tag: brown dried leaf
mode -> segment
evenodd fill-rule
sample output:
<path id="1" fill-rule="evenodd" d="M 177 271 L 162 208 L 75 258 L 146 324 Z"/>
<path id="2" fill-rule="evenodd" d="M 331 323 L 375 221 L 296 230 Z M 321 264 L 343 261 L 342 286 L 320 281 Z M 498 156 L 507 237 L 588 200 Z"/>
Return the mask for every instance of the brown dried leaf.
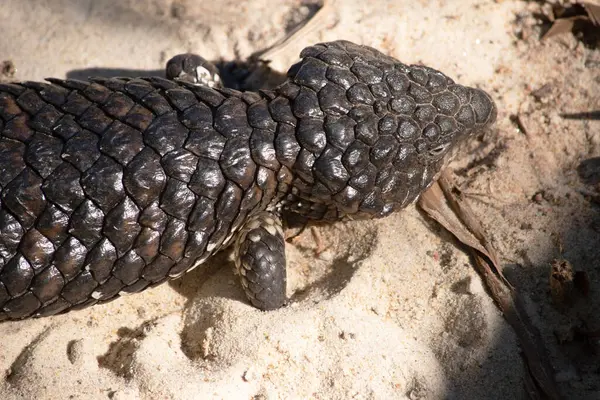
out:
<path id="1" fill-rule="evenodd" d="M 583 2 L 579 3 L 582 4 L 585 9 L 588 16 L 591 22 L 595 25 L 600 27 L 600 4 L 593 4 L 589 2 Z"/>
<path id="2" fill-rule="evenodd" d="M 589 2 L 576 2 L 567 8 L 559 7 L 554 10 L 555 17 L 549 30 L 542 36 L 542 40 L 572 31 L 581 24 L 591 24 L 596 27 L 600 27 L 600 4 L 597 4 Z"/>
<path id="3" fill-rule="evenodd" d="M 572 32 L 573 29 L 578 21 L 588 21 L 590 17 L 584 16 L 575 16 L 573 17 L 556 19 L 549 30 L 542 36 L 542 40 L 565 33 Z"/>
<path id="4" fill-rule="evenodd" d="M 470 231 L 466 229 L 465 225 L 461 222 L 448 206 L 446 202 L 441 188 L 439 184 L 435 183 L 432 187 L 420 197 L 419 202 L 420 207 L 431 217 L 437 222 L 450 232 L 460 241 L 468 246 L 472 247 L 489 257 L 486 250 Z"/>

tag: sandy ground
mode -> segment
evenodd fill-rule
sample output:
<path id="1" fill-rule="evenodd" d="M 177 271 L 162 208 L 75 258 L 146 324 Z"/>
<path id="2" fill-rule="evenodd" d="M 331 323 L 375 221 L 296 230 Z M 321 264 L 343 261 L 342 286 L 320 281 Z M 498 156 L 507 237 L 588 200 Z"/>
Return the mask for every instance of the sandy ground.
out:
<path id="1" fill-rule="evenodd" d="M 176 281 L 105 305 L 50 318 L 0 324 L 0 399 L 303 399 L 525 399 L 523 362 L 516 336 L 492 301 L 461 247 L 413 206 L 384 220 L 339 224 L 317 228 L 328 249 L 316 257 L 317 243 L 309 229 L 287 246 L 290 307 L 265 314 L 247 305 L 234 273 L 229 253 L 221 253 L 203 270 L 195 270 Z M 598 187 L 582 180 L 576 170 L 583 160 L 600 156 L 600 120 L 562 118 L 563 114 L 600 110 L 600 52 L 568 34 L 541 43 L 539 21 L 532 16 L 541 11 L 541 4 L 508 0 L 336 1 L 324 24 L 275 56 L 272 66 L 284 72 L 305 45 L 342 38 L 376 47 L 407 63 L 423 63 L 441 70 L 464 84 L 483 87 L 493 95 L 500 109 L 497 127 L 474 141 L 452 165 L 458 182 L 500 253 L 507 277 L 524 296 L 527 312 L 547 348 L 562 395 L 569 399 L 600 399 L 599 343 L 581 339 L 581 331 L 600 330 L 600 223 Z M 253 0 L 216 2 L 185 0 L 3 0 L 0 9 L 0 61 L 11 60 L 17 68 L 14 80 L 83 75 L 89 69 L 159 71 L 167 58 L 190 50 L 212 59 L 242 57 L 269 46 L 316 10 L 314 2 Z M 571 306 L 556 306 L 549 293 L 550 262 L 561 255 L 589 277 L 590 294 Z M 600 171 L 592 169 L 585 175 L 600 180 Z"/>

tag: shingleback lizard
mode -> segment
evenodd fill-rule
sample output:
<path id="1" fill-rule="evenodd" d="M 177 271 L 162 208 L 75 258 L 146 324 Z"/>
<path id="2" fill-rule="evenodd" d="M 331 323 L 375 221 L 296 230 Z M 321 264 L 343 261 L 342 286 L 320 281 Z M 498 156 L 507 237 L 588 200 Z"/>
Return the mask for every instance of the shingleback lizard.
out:
<path id="1" fill-rule="evenodd" d="M 248 93 L 220 87 L 211 65 L 193 57 L 177 58 L 168 65 L 167 75 L 183 79 L 141 78 L 98 78 L 85 81 L 49 79 L 49 83 L 31 82 L 0 84 L 0 321 L 51 315 L 112 300 L 121 294 L 137 292 L 178 276 L 199 265 L 216 252 L 235 242 L 236 267 L 249 302 L 261 309 L 276 309 L 286 302 L 285 248 L 280 215 L 284 210 L 322 221 L 382 217 L 411 203 L 432 183 L 451 155 L 455 145 L 496 120 L 496 108 L 490 96 L 482 90 L 461 86 L 440 72 L 424 66 L 409 66 L 372 48 L 341 41 L 313 45 L 301 51 L 300 61 L 289 69 L 286 81 L 274 89 Z M 201 82 L 187 82 L 195 71 Z"/>

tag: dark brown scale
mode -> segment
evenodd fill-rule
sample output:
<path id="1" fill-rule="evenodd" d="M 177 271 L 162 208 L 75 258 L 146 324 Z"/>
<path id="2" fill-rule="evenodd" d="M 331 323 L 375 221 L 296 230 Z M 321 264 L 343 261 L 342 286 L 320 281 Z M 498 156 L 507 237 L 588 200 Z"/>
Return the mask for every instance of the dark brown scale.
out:
<path id="1" fill-rule="evenodd" d="M 38 217 L 44 210 L 46 203 L 41 187 L 43 180 L 33 171 L 27 167 L 3 188 L 1 196 L 2 206 L 5 210 L 14 214 L 25 229 L 30 229 L 33 225 Z"/>
<path id="2" fill-rule="evenodd" d="M 46 237 L 53 242 L 56 247 L 65 240 L 67 236 L 67 230 L 69 223 L 69 215 L 60 210 L 54 204 L 47 204 L 45 209 L 36 222 L 36 228 Z M 10 225 L 6 224 L 2 226 L 8 227 Z"/>
<path id="3" fill-rule="evenodd" d="M 377 141 L 379 120 L 376 115 L 363 107 L 362 109 L 353 108 L 353 112 L 359 110 L 355 115 L 350 115 L 357 123 L 354 128 L 355 132 L 355 138 L 360 141 L 370 146 L 374 145 Z"/>
<path id="4" fill-rule="evenodd" d="M 136 238 L 136 242 L 133 247 L 136 253 L 144 260 L 145 264 L 150 264 L 158 254 L 159 243 L 160 237 L 160 233 L 150 228 L 143 228 L 140 233 Z"/>
<path id="5" fill-rule="evenodd" d="M 22 114 L 14 117 L 7 121 L 4 125 L 3 134 L 7 138 L 16 140 L 25 143 L 29 142 L 34 132 L 28 125 L 27 120 L 29 119 Z"/>
<path id="6" fill-rule="evenodd" d="M 147 280 L 151 282 L 156 282 L 162 280 L 167 274 L 171 269 L 175 263 L 173 260 L 166 256 L 159 253 L 142 271 L 142 277 Z"/>
<path id="7" fill-rule="evenodd" d="M 51 79 L 49 83 L 28 82 L 0 85 L 0 320 L 50 315 L 112 300 L 121 293 L 134 293 L 183 273 L 232 242 L 239 232 L 253 236 L 238 247 L 246 268 L 244 282 L 246 292 L 254 305 L 268 310 L 282 304 L 285 291 L 285 260 L 283 239 L 268 221 L 279 218 L 279 211 L 294 211 L 312 219 L 379 218 L 414 201 L 431 182 L 455 144 L 495 120 L 496 109 L 488 95 L 480 90 L 462 87 L 432 68 L 405 65 L 373 49 L 341 41 L 310 46 L 301 52 L 302 60 L 290 68 L 287 81 L 273 91 L 242 92 L 156 78 L 98 78 L 91 82 Z M 247 228 L 248 220 L 265 224 Z"/>
<path id="8" fill-rule="evenodd" d="M 257 101 L 253 103 L 248 107 L 247 116 L 248 121 L 249 125 L 254 128 L 267 130 L 274 131 L 276 127 L 276 123 L 273 120 L 270 114 L 268 107 L 267 100 L 263 99 L 262 101 Z"/>
<path id="9" fill-rule="evenodd" d="M 41 186 L 41 188 L 47 200 L 69 214 L 73 212 L 85 199 L 85 194 L 80 183 L 81 174 L 77 169 L 67 162 L 62 162 L 44 182 Z"/>
<path id="10" fill-rule="evenodd" d="M 231 97 L 223 102 L 218 108 L 215 114 L 213 125 L 216 130 L 227 139 L 234 138 L 244 137 L 248 138 L 251 133 L 252 129 L 248 122 L 247 111 L 247 105 L 240 99 L 236 97 Z"/>
<path id="11" fill-rule="evenodd" d="M 14 297 L 5 303 L 3 307 L 3 311 L 5 312 L 9 319 L 17 319 L 22 318 L 33 313 L 42 306 L 41 302 L 38 299 L 33 292 L 28 291 L 18 297 Z"/>
<path id="12" fill-rule="evenodd" d="M 81 175 L 81 185 L 86 196 L 96 203 L 103 212 L 107 213 L 113 209 L 118 204 L 119 204 L 126 195 L 123 186 L 123 167 L 111 158 L 103 155 L 98 158 L 98 160 Z M 75 182 L 75 176 L 71 182 Z M 75 186 L 76 182 L 71 185 Z"/>
<path id="13" fill-rule="evenodd" d="M 168 153 L 161 160 L 163 168 L 169 177 L 188 183 L 190 182 L 191 177 L 195 172 L 198 161 L 198 157 L 193 154 L 190 151 L 180 148 Z"/>
<path id="14" fill-rule="evenodd" d="M 72 236 L 63 243 L 55 252 L 53 262 L 55 267 L 61 273 L 63 277 L 69 280 L 78 274 L 83 266 L 87 255 L 87 248 L 78 240 Z"/>
<path id="15" fill-rule="evenodd" d="M 169 215 L 186 221 L 194 205 L 195 198 L 194 194 L 185 183 L 176 179 L 169 178 L 161 196 L 160 207 L 164 211 Z"/>
<path id="16" fill-rule="evenodd" d="M 300 65 L 294 77 L 295 82 L 303 87 L 307 87 L 317 92 L 327 83 L 326 73 L 327 69 L 327 63 L 311 57 L 305 60 L 307 61 L 298 65 Z"/>
<path id="17" fill-rule="evenodd" d="M 299 92 L 297 96 L 296 96 L 292 105 L 292 109 L 296 117 L 301 119 L 306 118 L 314 118 L 323 117 L 323 112 L 320 107 L 317 95 L 315 91 L 309 88 L 305 87 L 301 87 Z"/>
<path id="18" fill-rule="evenodd" d="M 56 266 L 52 265 L 41 272 L 34 278 L 31 286 L 31 290 L 38 299 L 44 304 L 52 301 L 58 298 L 64 286 L 65 280 L 62 273 L 58 269 Z"/>
<path id="19" fill-rule="evenodd" d="M 276 132 L 275 143 L 276 155 L 280 163 L 291 169 L 295 163 L 301 148 L 296 140 L 294 127 L 287 124 L 280 124 Z"/>
<path id="20" fill-rule="evenodd" d="M 16 177 L 25 167 L 24 152 L 25 154 L 26 147 L 22 142 L 6 138 L 0 138 L 0 171 L 3 171 L 0 175 L 0 187 L 4 187 Z"/>
<path id="21" fill-rule="evenodd" d="M 126 167 L 123 174 L 123 185 L 126 191 L 140 207 L 146 207 L 152 202 L 159 198 L 161 192 L 166 185 L 167 177 L 160 163 L 161 159 L 151 148 L 146 147 L 138 153 Z"/>
<path id="22" fill-rule="evenodd" d="M 258 165 L 264 166 L 275 171 L 279 170 L 280 164 L 277 159 L 276 152 L 274 147 L 275 135 L 274 131 L 263 129 L 254 129 L 250 141 L 251 156 L 254 162 Z"/>
<path id="23" fill-rule="evenodd" d="M 224 174 L 225 178 L 233 182 L 243 189 L 247 189 L 253 184 L 256 170 L 256 165 L 251 156 L 251 151 L 249 145 L 250 142 L 248 137 L 236 137 L 238 136 L 227 139 L 221 155 L 219 164 Z"/>
<path id="24" fill-rule="evenodd" d="M 102 234 L 110 240 L 115 245 L 118 254 L 122 254 L 131 248 L 137 236 L 141 230 L 141 228 L 138 222 L 139 210 L 135 203 L 126 196 L 118 205 L 111 209 L 105 217 Z"/>
<path id="25" fill-rule="evenodd" d="M 4 265 L 9 260 L 13 257 L 25 232 L 20 223 L 8 212 L 4 210 L 0 210 L 0 238 L 3 238 L 0 242 L 0 258 L 1 256 L 0 265 Z"/>
<path id="26" fill-rule="evenodd" d="M 144 209 L 141 213 L 139 217 L 139 221 L 140 225 L 148 227 L 159 232 L 165 231 L 164 230 L 168 221 L 167 216 L 158 206 L 158 201 L 154 201 L 146 207 Z"/>
<path id="27" fill-rule="evenodd" d="M 219 160 L 223 151 L 226 142 L 226 138 L 220 134 L 212 127 L 212 123 L 205 122 L 196 129 L 192 129 L 188 137 L 188 139 L 184 147 L 199 157 L 205 157 L 217 161 Z"/>
<path id="28" fill-rule="evenodd" d="M 185 222 L 181 221 L 176 218 L 171 218 L 168 223 L 161 237 L 161 241 L 159 249 L 160 253 L 167 256 L 177 262 L 182 258 L 185 245 L 188 235 Z"/>
<path id="29" fill-rule="evenodd" d="M 225 178 L 218 162 L 208 158 L 200 157 L 196 165 L 196 171 L 192 176 L 189 183 L 189 188 L 199 196 L 217 200 L 225 185 Z"/>
<path id="30" fill-rule="evenodd" d="M 121 165 L 127 165 L 144 147 L 143 137 L 140 132 L 125 124 L 119 121 L 113 121 L 104 132 L 99 142 L 99 148 L 104 154 L 113 158 Z"/>
<path id="31" fill-rule="evenodd" d="M 104 224 L 105 213 L 90 199 L 86 199 L 73 213 L 69 219 L 69 233 L 74 236 L 82 242 L 88 247 L 93 245 L 102 238 L 102 231 Z"/>
<path id="32" fill-rule="evenodd" d="M 137 281 L 145 265 L 144 261 L 134 250 L 130 250 L 116 261 L 112 274 L 126 285 L 131 285 Z"/>
<path id="33" fill-rule="evenodd" d="M 347 96 L 350 101 L 354 104 L 363 104 L 372 105 L 375 100 L 373 95 L 369 89 L 367 85 L 362 82 L 358 82 L 348 89 Z"/>
<path id="34" fill-rule="evenodd" d="M 47 178 L 57 167 L 63 163 L 60 157 L 63 146 L 62 140 L 58 138 L 42 133 L 36 133 L 33 137 L 27 148 L 27 152 L 24 158 L 25 162 L 32 166 L 37 173 L 43 178 Z"/>
<path id="35" fill-rule="evenodd" d="M 52 259 L 52 255 L 54 252 L 54 246 L 48 239 L 35 229 L 30 229 L 23 237 L 20 243 L 19 250 L 23 255 L 35 272 L 37 272 L 49 265 Z"/>
<path id="36" fill-rule="evenodd" d="M 73 135 L 66 141 L 61 157 L 64 160 L 68 162 L 81 172 L 87 171 L 96 161 L 103 154 L 98 151 L 98 144 L 99 140 L 98 136 L 88 131 L 84 131 L 79 127 L 79 132 Z"/>
<path id="37" fill-rule="evenodd" d="M 46 133 L 51 134 L 49 127 L 53 126 L 55 123 L 61 116 L 60 112 L 53 106 L 47 103 L 42 109 L 38 111 L 35 115 L 29 122 L 30 127 L 38 132 Z"/>
<path id="38" fill-rule="evenodd" d="M 67 98 L 67 101 L 60 106 L 61 110 L 65 112 L 79 117 L 89 108 L 92 106 L 92 103 L 81 94 L 76 91 L 72 91 Z"/>
<path id="39" fill-rule="evenodd" d="M 276 97 L 275 99 L 269 102 L 269 111 L 273 118 L 276 122 L 285 123 L 292 125 L 292 126 L 296 124 L 296 118 L 292 112 L 292 108 L 288 99 L 284 97 Z M 279 129 L 282 126 L 278 126 Z"/>
<path id="40" fill-rule="evenodd" d="M 124 288 L 123 291 L 125 293 L 137 293 L 143 290 L 149 286 L 152 283 L 142 278 L 140 278 L 135 282 Z"/>
<path id="41" fill-rule="evenodd" d="M 323 120 L 316 118 L 304 118 L 299 121 L 299 123 L 296 129 L 296 137 L 302 148 L 316 155 L 321 153 L 327 144 L 326 134 L 323 128 Z"/>
<path id="42" fill-rule="evenodd" d="M 327 116 L 324 127 L 325 129 L 327 142 L 342 151 L 345 151 L 351 144 L 355 142 L 354 131 L 354 127 L 356 124 L 352 119 L 345 115 L 340 117 L 334 116 Z"/>
<path id="43" fill-rule="evenodd" d="M 341 158 L 343 153 L 334 147 L 328 147 L 319 157 L 314 164 L 314 171 L 316 178 L 327 187 L 332 194 L 336 193 L 344 188 L 350 176 L 342 163 Z"/>

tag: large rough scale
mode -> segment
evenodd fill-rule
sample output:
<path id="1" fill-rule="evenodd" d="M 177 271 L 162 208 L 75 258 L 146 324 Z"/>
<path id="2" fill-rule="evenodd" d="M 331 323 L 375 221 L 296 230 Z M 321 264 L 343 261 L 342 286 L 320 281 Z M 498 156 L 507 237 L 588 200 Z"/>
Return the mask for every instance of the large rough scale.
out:
<path id="1" fill-rule="evenodd" d="M 302 51 L 302 60 L 290 69 L 287 81 L 273 91 L 254 93 L 211 88 L 157 78 L 74 80 L 52 80 L 48 83 L 28 82 L 0 85 L 0 321 L 53 314 L 110 300 L 120 294 L 138 291 L 184 273 L 230 243 L 246 222 L 265 210 L 276 213 L 284 209 L 317 219 L 381 217 L 412 202 L 431 182 L 449 156 L 454 145 L 495 119 L 496 109 L 489 96 L 480 90 L 460 86 L 436 70 L 419 66 L 407 66 L 371 48 L 342 41 L 315 45 Z"/>

